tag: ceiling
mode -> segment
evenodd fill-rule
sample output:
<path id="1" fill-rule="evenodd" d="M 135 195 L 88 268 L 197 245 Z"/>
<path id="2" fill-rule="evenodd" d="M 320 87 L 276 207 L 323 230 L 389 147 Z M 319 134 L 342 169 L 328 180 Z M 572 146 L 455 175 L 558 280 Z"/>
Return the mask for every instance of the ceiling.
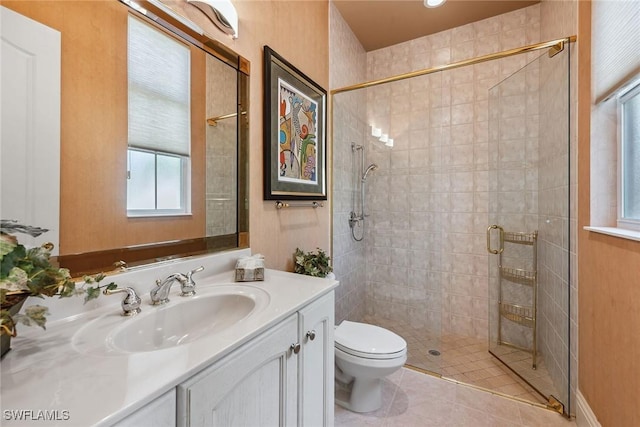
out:
<path id="1" fill-rule="evenodd" d="M 437 8 L 426 8 L 421 0 L 332 0 L 366 51 L 375 50 L 484 19 L 538 3 L 541 0 L 448 0 L 441 6 Z"/>

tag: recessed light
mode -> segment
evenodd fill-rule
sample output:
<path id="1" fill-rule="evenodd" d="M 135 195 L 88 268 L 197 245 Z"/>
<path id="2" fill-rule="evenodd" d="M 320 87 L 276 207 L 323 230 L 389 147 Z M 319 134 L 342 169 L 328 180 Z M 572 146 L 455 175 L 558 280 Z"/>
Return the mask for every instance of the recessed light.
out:
<path id="1" fill-rule="evenodd" d="M 440 6 L 447 0 L 424 0 L 424 6 L 428 8 L 435 8 Z"/>

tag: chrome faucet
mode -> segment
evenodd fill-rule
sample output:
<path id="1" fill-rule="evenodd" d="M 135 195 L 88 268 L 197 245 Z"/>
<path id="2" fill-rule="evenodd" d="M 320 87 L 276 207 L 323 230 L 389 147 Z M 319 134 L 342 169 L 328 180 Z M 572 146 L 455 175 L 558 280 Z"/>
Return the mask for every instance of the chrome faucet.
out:
<path id="1" fill-rule="evenodd" d="M 168 296 L 172 284 L 177 280 L 181 285 L 181 296 L 191 296 L 195 295 L 195 287 L 196 285 L 192 278 L 193 274 L 204 270 L 203 266 L 190 271 L 186 274 L 180 273 L 176 273 L 169 276 L 163 280 L 156 280 L 156 287 L 152 289 L 150 294 L 152 303 L 154 305 L 160 305 L 169 302 Z"/>
<path id="2" fill-rule="evenodd" d="M 204 270 L 203 266 L 202 266 L 190 271 L 185 275 L 181 275 L 177 280 L 181 283 L 181 296 L 192 296 L 196 294 L 195 289 L 196 285 L 192 277 L 194 273 L 200 272 Z"/>
<path id="3" fill-rule="evenodd" d="M 127 296 L 122 300 L 121 305 L 123 311 L 122 314 L 124 316 L 132 316 L 137 314 L 141 312 L 141 299 L 136 293 L 134 289 L 130 287 L 124 288 L 117 288 L 112 290 L 104 289 L 103 294 L 108 295 L 119 293 L 127 293 Z"/>

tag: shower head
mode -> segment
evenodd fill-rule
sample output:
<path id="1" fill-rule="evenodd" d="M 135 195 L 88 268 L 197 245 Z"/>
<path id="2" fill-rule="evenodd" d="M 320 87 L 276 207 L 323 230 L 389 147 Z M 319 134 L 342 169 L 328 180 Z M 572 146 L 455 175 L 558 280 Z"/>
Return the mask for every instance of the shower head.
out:
<path id="1" fill-rule="evenodd" d="M 364 182 L 365 182 L 369 173 L 376 170 L 378 167 L 378 165 L 374 163 L 374 164 L 369 165 L 363 174 L 361 179 L 363 183 Z"/>

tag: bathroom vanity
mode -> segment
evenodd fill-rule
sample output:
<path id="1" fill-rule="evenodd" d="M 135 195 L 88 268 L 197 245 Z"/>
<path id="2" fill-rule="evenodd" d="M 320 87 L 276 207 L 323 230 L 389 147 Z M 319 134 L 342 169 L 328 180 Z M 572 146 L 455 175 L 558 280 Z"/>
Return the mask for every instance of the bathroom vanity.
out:
<path id="1" fill-rule="evenodd" d="M 236 259 L 249 254 L 249 250 L 239 250 L 176 262 L 109 277 L 120 286 L 133 286 L 143 298 L 142 313 L 129 319 L 120 315 L 120 297 L 100 297 L 94 305 L 74 314 L 72 305 L 82 306 L 82 301 L 71 299 L 59 300 L 57 305 L 48 304 L 50 311 L 65 314 L 48 323 L 47 331 L 22 326 L 12 349 L 1 362 L 3 425 L 30 425 L 39 416 L 38 425 L 196 426 L 205 425 L 290 425 L 308 426 L 333 425 L 334 331 L 334 289 L 339 282 L 267 269 L 264 282 L 234 283 L 232 269 Z M 160 307 L 149 305 L 149 292 L 155 280 L 179 271 L 188 271 L 204 264 L 205 270 L 196 277 L 196 297 L 179 297 L 179 285 L 171 290 L 169 303 Z M 210 312 L 210 322 L 199 322 L 201 307 L 221 301 L 234 309 Z M 187 332 L 178 342 L 157 334 L 172 332 L 186 328 Z M 243 310 L 246 304 L 251 305 L 246 314 L 234 317 L 231 313 Z"/>

